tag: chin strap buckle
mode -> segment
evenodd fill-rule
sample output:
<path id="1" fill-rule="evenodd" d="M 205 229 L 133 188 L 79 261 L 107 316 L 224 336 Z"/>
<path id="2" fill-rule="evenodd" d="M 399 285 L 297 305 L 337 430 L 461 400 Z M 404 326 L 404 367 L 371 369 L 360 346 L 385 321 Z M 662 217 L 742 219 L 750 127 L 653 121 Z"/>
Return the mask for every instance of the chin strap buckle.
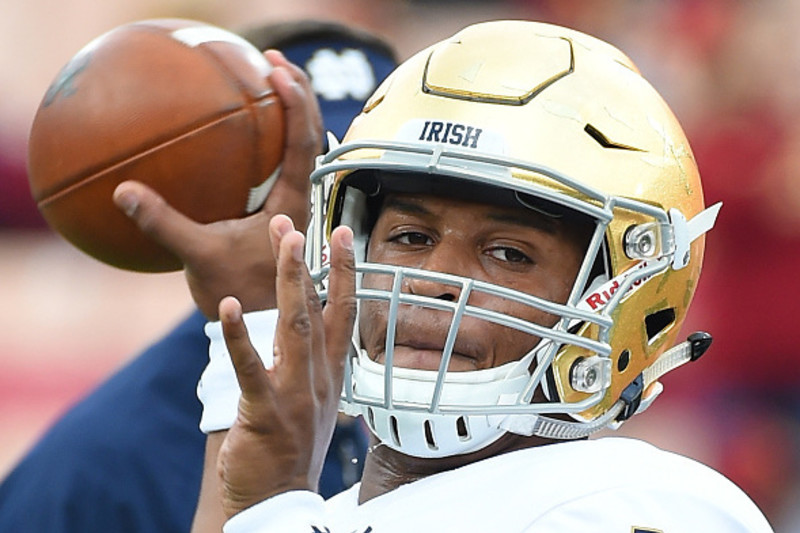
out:
<path id="1" fill-rule="evenodd" d="M 710 334 L 701 331 L 693 333 L 683 342 L 664 352 L 658 360 L 636 377 L 622 392 L 618 401 L 623 404 L 622 410 L 615 420 L 616 424 L 623 422 L 635 414 L 645 411 L 653 401 L 662 392 L 663 387 L 658 381 L 663 375 L 690 361 L 696 361 L 705 353 L 711 344 L 712 338 Z M 642 396 L 646 392 L 646 396 Z"/>
<path id="2" fill-rule="evenodd" d="M 641 401 L 644 388 L 644 379 L 641 372 L 622 392 L 619 399 L 624 405 L 622 411 L 615 420 L 621 422 L 627 420 L 636 413 L 640 406 Z"/>

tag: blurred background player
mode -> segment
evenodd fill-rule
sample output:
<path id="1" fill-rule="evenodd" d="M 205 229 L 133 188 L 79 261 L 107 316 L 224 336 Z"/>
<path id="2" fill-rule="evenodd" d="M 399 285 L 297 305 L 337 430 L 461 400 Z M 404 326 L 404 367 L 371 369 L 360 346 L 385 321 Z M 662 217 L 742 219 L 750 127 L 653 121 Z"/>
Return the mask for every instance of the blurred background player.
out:
<path id="1" fill-rule="evenodd" d="M 196 310 L 161 340 L 150 346 L 57 421 L 0 485 L 0 531 L 46 531 L 50 533 L 104 531 L 126 531 L 147 533 L 189 531 L 197 500 L 202 472 L 205 437 L 196 427 L 202 411 L 194 390 L 208 359 L 208 341 L 202 330 L 206 319 Z M 260 49 L 280 49 L 289 60 L 305 70 L 319 102 L 326 130 L 341 138 L 351 120 L 361 109 L 366 98 L 397 63 L 394 50 L 386 41 L 372 33 L 331 21 L 306 20 L 247 27 L 240 33 Z M 321 492 L 330 496 L 353 484 L 359 478 L 367 439 L 360 424 L 347 421 L 338 426 L 320 487 Z"/>

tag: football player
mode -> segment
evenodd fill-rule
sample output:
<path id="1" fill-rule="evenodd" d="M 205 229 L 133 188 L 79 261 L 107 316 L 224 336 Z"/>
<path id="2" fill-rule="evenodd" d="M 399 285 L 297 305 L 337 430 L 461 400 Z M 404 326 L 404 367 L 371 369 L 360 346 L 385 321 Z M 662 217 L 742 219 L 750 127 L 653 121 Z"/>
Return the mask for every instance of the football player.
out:
<path id="1" fill-rule="evenodd" d="M 706 232 L 713 227 L 720 205 L 705 207 L 700 177 L 687 140 L 669 108 L 624 54 L 605 42 L 566 28 L 525 21 L 497 21 L 474 25 L 408 59 L 378 88 L 339 145 L 334 142 L 311 175 L 313 213 L 307 243 L 300 224 L 284 214 L 292 205 L 299 214 L 307 185 L 287 168 L 268 201 L 272 257 L 255 258 L 276 269 L 276 277 L 248 274 L 250 257 L 204 251 L 205 258 L 191 257 L 200 273 L 233 262 L 236 279 L 219 279 L 194 291 L 219 299 L 219 322 L 208 324 L 212 359 L 200 385 L 206 411 L 224 422 L 209 437 L 205 488 L 222 489 L 201 501 L 195 531 L 218 530 L 221 524 L 202 519 L 204 507 L 222 504 L 226 532 L 275 531 L 407 532 L 412 531 L 604 531 L 637 532 L 694 531 L 766 532 L 772 529 L 752 501 L 727 479 L 705 466 L 637 440 L 587 437 L 645 410 L 662 391 L 659 377 L 701 356 L 711 342 L 706 333 L 677 338 L 700 274 Z M 361 483 L 325 502 L 315 489 L 338 409 L 362 417 L 373 435 Z M 130 182 L 117 188 L 116 201 L 150 234 L 187 256 L 178 243 L 189 229 L 147 189 Z M 274 84 L 290 113 L 287 161 L 299 155 L 313 104 L 302 99 L 302 78 L 277 57 Z M 231 359 L 242 396 L 216 397 L 217 384 L 232 378 Z"/>

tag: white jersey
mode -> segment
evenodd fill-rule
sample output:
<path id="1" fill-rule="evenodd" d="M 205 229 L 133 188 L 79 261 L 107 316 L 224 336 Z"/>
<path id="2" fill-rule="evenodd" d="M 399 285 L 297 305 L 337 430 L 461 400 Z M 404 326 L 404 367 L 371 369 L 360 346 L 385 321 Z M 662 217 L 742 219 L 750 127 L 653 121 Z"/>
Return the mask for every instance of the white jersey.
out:
<path id="1" fill-rule="evenodd" d="M 358 506 L 358 485 L 325 502 L 316 494 L 303 491 L 285 493 L 269 499 L 233 517 L 224 528 L 225 533 L 295 532 L 348 533 L 500 532 L 566 533 L 572 532 L 665 533 L 759 533 L 772 531 L 767 521 L 752 501 L 735 485 L 719 473 L 691 459 L 661 450 L 641 441 L 622 437 L 551 444 L 500 455 L 411 483 Z"/>

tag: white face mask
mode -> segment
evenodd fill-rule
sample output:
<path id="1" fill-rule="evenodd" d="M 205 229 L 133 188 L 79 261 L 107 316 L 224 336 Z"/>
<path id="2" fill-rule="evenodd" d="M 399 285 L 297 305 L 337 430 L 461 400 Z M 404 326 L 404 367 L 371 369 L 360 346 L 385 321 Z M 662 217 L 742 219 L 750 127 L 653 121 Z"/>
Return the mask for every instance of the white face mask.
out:
<path id="1" fill-rule="evenodd" d="M 468 453 L 485 447 L 507 432 L 563 439 L 583 437 L 612 423 L 623 408 L 615 403 L 590 420 L 581 414 L 601 403 L 609 390 L 613 374 L 609 333 L 615 324 L 612 315 L 623 299 L 669 268 L 676 269 L 674 240 L 669 235 L 678 229 L 665 211 L 632 199 L 608 196 L 549 169 L 488 154 L 482 155 L 477 168 L 470 155 L 413 142 L 363 141 L 332 148 L 311 177 L 315 192 L 309 258 L 312 274 L 324 285 L 325 228 L 329 224 L 344 224 L 354 228 L 357 262 L 358 300 L 380 299 L 396 310 L 388 316 L 388 328 L 394 327 L 397 305 L 414 305 L 451 312 L 453 321 L 442 358 L 449 358 L 459 323 L 465 316 L 480 319 L 530 334 L 541 341 L 518 361 L 492 369 L 463 372 L 446 372 L 446 362 L 436 371 L 389 367 L 370 360 L 362 350 L 358 333 L 354 335 L 354 353 L 347 359 L 341 410 L 352 415 L 363 415 L 369 427 L 384 444 L 412 456 L 439 457 Z M 529 197 L 589 217 L 596 225 L 570 295 L 563 305 L 494 284 L 432 272 L 365 262 L 368 234 L 367 193 L 340 184 L 337 213 L 326 222 L 326 210 L 336 173 L 349 169 L 369 169 L 414 177 L 444 176 L 451 184 L 482 185 Z M 645 229 L 664 233 L 647 257 L 609 281 L 607 275 L 593 271 L 597 258 L 604 254 L 607 229 L 617 209 L 638 213 L 655 223 Z M 469 292 L 481 292 L 539 309 L 559 318 L 552 328 L 467 305 Z M 418 297 L 401 292 L 402 277 L 416 277 L 460 285 L 461 301 L 453 302 Z M 558 386 L 579 392 L 579 400 L 563 401 L 547 375 L 558 353 L 568 348 L 584 354 Z M 396 276 L 393 289 L 380 291 L 361 287 L 363 273 L 376 271 Z M 511 170 L 541 174 L 575 194 L 564 194 L 510 176 Z M 587 298 L 612 281 L 618 291 L 608 291 L 601 305 L 587 305 Z M 363 149 L 383 150 L 381 158 L 355 159 L 352 155 Z M 701 231 L 694 231 L 689 242 L 706 231 L 706 223 Z M 541 391 L 546 399 L 534 402 L 535 392 Z M 387 361 L 393 346 L 386 342 Z M 573 422 L 553 414 L 569 415 Z"/>

